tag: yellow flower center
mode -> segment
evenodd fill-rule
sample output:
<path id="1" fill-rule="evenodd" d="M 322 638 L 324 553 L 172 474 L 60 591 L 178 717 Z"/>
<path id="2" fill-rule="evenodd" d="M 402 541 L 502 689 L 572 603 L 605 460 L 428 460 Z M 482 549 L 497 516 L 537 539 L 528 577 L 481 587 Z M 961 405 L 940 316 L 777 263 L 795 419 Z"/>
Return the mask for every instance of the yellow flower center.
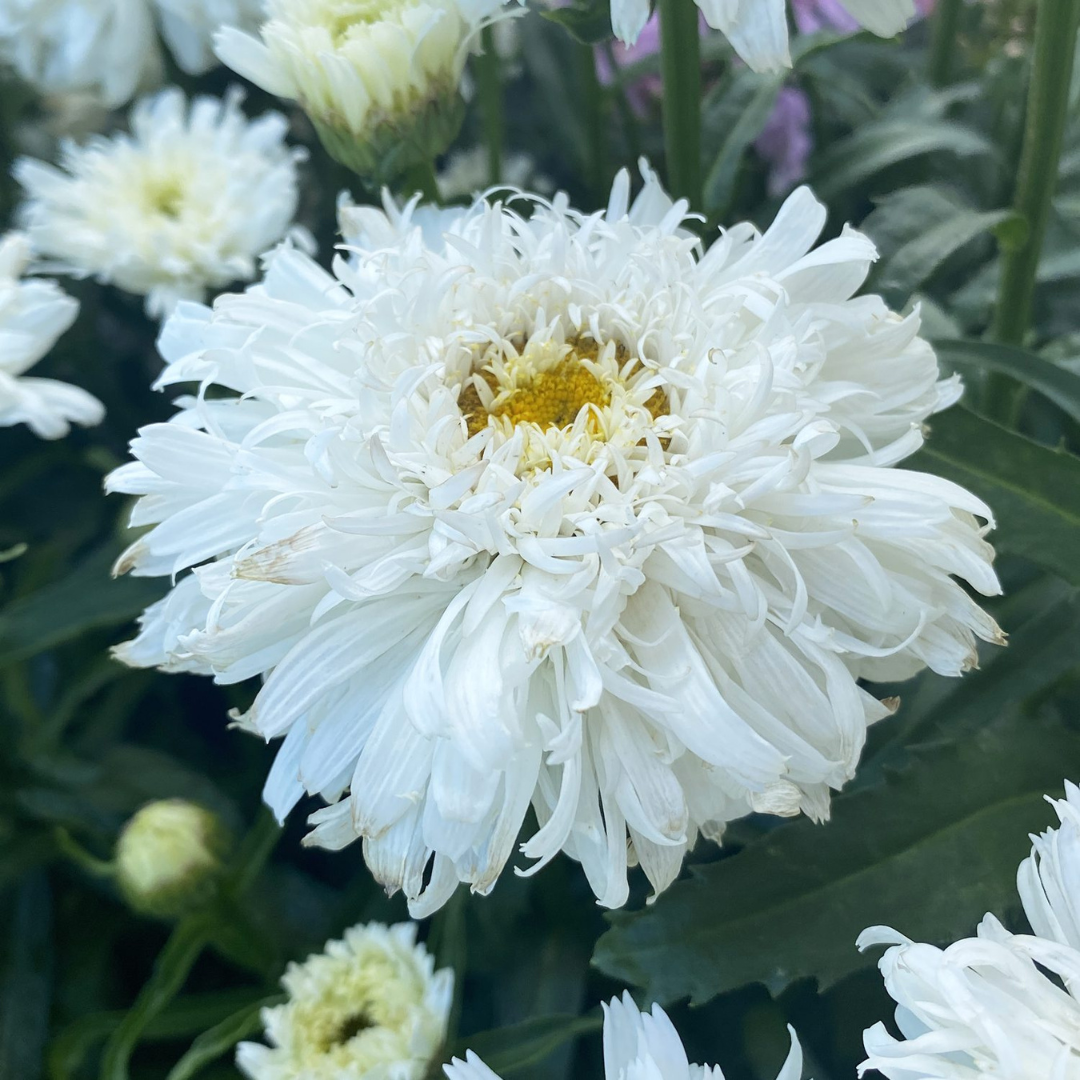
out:
<path id="1" fill-rule="evenodd" d="M 458 401 L 470 437 L 484 429 L 492 419 L 505 421 L 512 425 L 532 425 L 543 431 L 568 428 L 576 422 L 583 410 L 589 410 L 585 420 L 586 430 L 596 438 L 603 434 L 602 413 L 612 402 L 612 381 L 619 381 L 602 372 L 598 362 L 604 347 L 595 342 L 577 340 L 566 346 L 547 345 L 512 359 L 498 358 L 483 364 L 471 375 L 461 390 Z M 655 419 L 667 412 L 668 402 L 663 390 L 656 390 L 644 404 Z M 618 371 L 623 371 L 630 354 L 624 346 L 616 344 L 614 358 Z M 477 380 L 481 380 L 491 394 L 482 394 Z"/>

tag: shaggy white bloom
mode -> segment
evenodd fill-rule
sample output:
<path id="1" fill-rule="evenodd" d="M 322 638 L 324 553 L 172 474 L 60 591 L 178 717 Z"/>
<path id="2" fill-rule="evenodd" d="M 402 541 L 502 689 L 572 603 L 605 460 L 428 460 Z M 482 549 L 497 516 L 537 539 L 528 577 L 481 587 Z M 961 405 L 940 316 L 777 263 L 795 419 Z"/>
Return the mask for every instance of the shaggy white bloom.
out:
<path id="1" fill-rule="evenodd" d="M 536 870 L 563 849 L 581 862 L 600 903 L 615 908 L 627 900 L 627 863 L 640 862 L 657 892 L 676 878 L 689 845 L 751 810 L 827 817 L 829 794 L 854 774 L 868 725 L 890 711 L 855 680 L 904 678 L 925 667 L 955 676 L 975 662 L 975 635 L 995 641 L 1000 633 L 951 574 L 988 594 L 999 591 L 980 523 L 991 511 L 976 497 L 943 479 L 892 467 L 922 444 L 924 419 L 959 396 L 956 379 L 939 382 L 935 353 L 918 337 L 919 317 L 892 315 L 878 297 L 854 297 L 875 253 L 870 241 L 852 230 L 812 251 L 826 213 L 806 188 L 791 196 L 764 237 L 748 224 L 725 231 L 705 254 L 650 172 L 630 209 L 628 175 L 617 177 L 607 211 L 589 216 L 532 199 L 532 218 L 481 201 L 461 211 L 345 209 L 353 256 L 328 274 L 288 247 L 271 258 L 264 283 L 205 308 L 184 305 L 162 331 L 163 386 L 193 380 L 221 389 L 186 402 L 173 423 L 145 427 L 109 489 L 143 496 L 131 522 L 152 526 L 119 561 L 118 572 L 182 576 L 119 655 L 130 664 L 205 672 L 223 683 L 268 676 L 243 724 L 270 740 L 285 735 L 265 795 L 281 817 L 308 791 L 327 800 L 309 842 L 337 849 L 360 837 L 370 869 L 388 889 L 403 888 L 417 915 L 442 905 L 460 879 L 487 893 L 507 863 L 531 801 L 541 827 L 521 848 Z"/>
<path id="2" fill-rule="evenodd" d="M 720 1066 L 690 1064 L 678 1033 L 662 1008 L 654 1004 L 650 1013 L 640 1012 L 627 992 L 620 998 L 614 998 L 603 1006 L 604 1021 L 603 1034 L 605 1080 L 725 1080 Z M 456 1058 L 443 1067 L 447 1080 L 501 1080 L 474 1052 L 469 1051 L 464 1060 Z M 789 1027 L 792 1048 L 775 1080 L 802 1080 L 802 1051 L 794 1031 Z"/>
<path id="3" fill-rule="evenodd" d="M 860 1075 L 874 1068 L 890 1080 L 1077 1080 L 1080 1076 L 1080 952 L 1076 945 L 1076 886 L 1080 876 L 1080 846 L 1077 841 L 1079 791 L 1068 783 L 1066 800 L 1053 802 L 1063 826 L 1034 838 L 1033 855 L 1020 866 L 1019 880 L 1021 899 L 1036 936 L 1011 934 L 989 913 L 973 938 L 961 940 L 943 950 L 913 942 L 889 928 L 872 927 L 859 936 L 858 947 L 891 944 L 879 964 L 889 993 L 898 1004 L 895 1021 L 904 1038 L 898 1040 L 880 1023 L 863 1033 L 867 1059 L 860 1068 Z"/>
<path id="4" fill-rule="evenodd" d="M 216 62 L 210 47 L 211 34 L 224 25 L 251 26 L 257 22 L 262 0 L 0 0 L 0 58 L 12 64 L 20 76 L 45 93 L 90 92 L 110 106 L 125 104 L 138 90 L 158 81 L 163 68 L 157 33 L 159 27 L 178 65 L 189 74 L 200 74 Z"/>
<path id="5" fill-rule="evenodd" d="M 1026 914 L 1034 932 L 1037 936 L 1080 950 L 1080 788 L 1070 782 L 1065 783 L 1065 800 L 1048 800 L 1056 811 L 1060 824 L 1059 829 L 1049 829 L 1041 835 L 1032 837 L 1033 846 L 1032 855 L 1021 863 L 1018 873 L 1018 889 Z"/>
<path id="6" fill-rule="evenodd" d="M 791 66 L 786 0 L 695 0 L 708 25 L 724 34 L 740 57 L 755 71 L 776 71 Z M 841 0 L 843 7 L 863 27 L 880 36 L 889 37 L 903 30 L 916 13 L 915 0 Z M 650 16 L 650 0 L 611 0 L 612 28 L 615 36 L 628 45 L 636 42 Z"/>
<path id="7" fill-rule="evenodd" d="M 417 161 L 429 161 L 450 144 L 460 125 L 463 111 L 458 87 L 467 52 L 480 26 L 498 12 L 504 0 L 268 0 L 268 19 L 259 30 L 259 39 L 231 28 L 220 31 L 215 42 L 221 61 L 272 94 L 298 101 L 310 117 L 331 155 L 362 175 L 389 180 Z"/>
<path id="8" fill-rule="evenodd" d="M 131 112 L 131 133 L 90 140 L 85 146 L 65 143 L 60 168 L 30 158 L 19 159 L 13 172 L 29 196 L 19 214 L 36 247 L 58 269 L 81 276 L 89 275 L 145 297 L 150 315 L 166 314 L 179 299 L 201 299 L 206 291 L 255 276 L 257 257 L 280 240 L 293 219 L 297 201 L 296 163 L 303 153 L 284 144 L 288 121 L 274 111 L 250 122 L 240 109 L 241 93 L 231 91 L 224 99 L 197 97 L 189 106 L 181 91 L 173 87 L 138 103 Z"/>
<path id="9" fill-rule="evenodd" d="M 303 964 L 290 964 L 281 982 L 289 997 L 285 1004 L 261 1010 L 269 1046 L 245 1041 L 237 1047 L 237 1067 L 251 1080 L 422 1080 L 444 1041 L 452 999 L 453 973 L 448 969 L 435 972 L 433 960 L 422 944 L 416 944 L 416 924 L 384 925 L 374 923 L 352 927 L 341 940 L 328 942 L 323 953 L 311 956 Z"/>
<path id="10" fill-rule="evenodd" d="M 49 352 L 57 340 L 74 323 L 79 306 L 77 301 L 63 292 L 54 282 L 22 277 L 31 257 L 31 247 L 26 236 L 10 232 L 0 240 L 0 428 L 25 422 L 37 436 L 56 439 L 68 433 L 71 421 L 87 426 L 98 424 L 104 418 L 104 408 L 96 398 L 81 389 L 56 380 L 28 377 L 22 375 Z"/>

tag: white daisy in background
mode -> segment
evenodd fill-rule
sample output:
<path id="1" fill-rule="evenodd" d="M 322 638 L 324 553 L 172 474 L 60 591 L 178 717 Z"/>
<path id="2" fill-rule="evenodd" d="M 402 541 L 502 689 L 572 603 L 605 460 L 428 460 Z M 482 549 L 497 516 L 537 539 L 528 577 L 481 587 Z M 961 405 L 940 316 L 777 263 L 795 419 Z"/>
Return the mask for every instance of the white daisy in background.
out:
<path id="1" fill-rule="evenodd" d="M 128 102 L 140 88 L 146 89 L 160 79 L 164 67 L 156 33 L 159 27 L 178 65 L 189 74 L 200 74 L 216 63 L 209 43 L 211 34 L 223 25 L 252 26 L 257 24 L 262 0 L 0 0 L 0 58 L 11 64 L 20 76 L 45 93 L 89 92 L 113 108 Z"/>
<path id="2" fill-rule="evenodd" d="M 291 224 L 297 203 L 297 163 L 304 153 L 285 144 L 287 119 L 273 111 L 249 122 L 240 109 L 241 93 L 231 91 L 225 98 L 197 97 L 189 106 L 181 91 L 173 87 L 138 103 L 131 113 L 131 134 L 93 138 L 83 146 L 65 142 L 60 167 L 24 157 L 15 164 L 14 174 L 28 197 L 18 213 L 37 250 L 58 270 L 81 276 L 88 275 L 145 297 L 150 315 L 166 314 L 179 299 L 201 299 L 207 291 L 255 276 L 258 256 L 279 241 Z"/>
<path id="3" fill-rule="evenodd" d="M 164 386 L 199 379 L 204 390 L 169 422 L 143 428 L 108 489 L 142 496 L 131 524 L 150 527 L 121 558 L 116 571 L 181 576 L 168 596 L 145 613 L 139 637 L 118 651 L 129 664 L 211 673 L 220 683 L 267 677 L 242 724 L 269 740 L 285 736 L 264 795 L 281 818 L 308 792 L 326 800 L 308 842 L 337 849 L 360 837 L 369 867 L 389 890 L 403 888 L 417 916 L 441 906 L 461 880 L 489 892 L 510 856 L 531 802 L 541 827 L 520 849 L 537 870 L 562 850 L 580 861 L 600 903 L 617 908 L 628 899 L 627 866 L 640 861 L 656 892 L 670 884 L 699 833 L 718 840 L 726 822 L 754 810 L 826 818 L 830 793 L 854 774 L 868 725 L 890 712 L 855 680 L 905 678 L 925 667 L 954 676 L 976 663 L 975 637 L 1000 641 L 999 630 L 952 575 L 988 595 L 999 591 L 984 533 L 990 509 L 952 482 L 894 467 L 923 443 L 923 420 L 959 396 L 956 378 L 939 382 L 935 353 L 918 335 L 919 315 L 892 315 L 878 297 L 854 297 L 876 253 L 870 241 L 852 230 L 812 251 L 826 212 L 806 188 L 792 194 L 764 236 L 747 223 L 723 232 L 706 253 L 648 170 L 644 190 L 629 208 L 629 175 L 618 175 L 606 212 L 587 215 L 533 198 L 531 218 L 481 201 L 465 210 L 344 209 L 352 256 L 328 274 L 296 250 L 278 250 L 261 285 L 218 299 L 213 311 L 185 304 L 163 328 Z"/>
<path id="4" fill-rule="evenodd" d="M 654 1003 L 651 1012 L 641 1012 L 625 991 L 621 999 L 617 997 L 602 1006 L 604 1016 L 603 1039 L 605 1080 L 725 1080 L 721 1067 L 690 1064 L 678 1033 L 662 1008 Z M 447 1080 L 501 1080 L 474 1052 L 469 1051 L 464 1060 L 456 1058 L 443 1067 Z M 792 1048 L 775 1080 L 802 1080 L 802 1051 L 794 1031 L 789 1027 Z"/>
<path id="5" fill-rule="evenodd" d="M 217 53 L 225 64 L 272 94 L 298 101 L 312 121 L 329 153 L 360 174 L 380 181 L 389 180 L 414 163 L 429 162 L 448 147 L 460 126 L 463 110 L 459 87 L 467 53 L 480 27 L 501 11 L 502 0 L 268 0 L 268 18 L 256 37 L 228 27 L 216 36 Z"/>
<path id="6" fill-rule="evenodd" d="M 440 198 L 444 203 L 475 198 L 491 186 L 488 148 L 484 145 L 477 145 L 469 148 L 455 151 L 449 155 L 443 167 L 437 172 L 436 177 Z M 535 162 L 527 153 L 513 152 L 506 155 L 502 163 L 501 185 L 522 189 L 529 188 L 542 194 L 550 194 L 555 186 L 547 178 L 537 172 Z"/>
<path id="7" fill-rule="evenodd" d="M 895 1038 L 880 1022 L 863 1033 L 867 1057 L 858 1075 L 874 1068 L 889 1080 L 1076 1080 L 1080 1075 L 1080 951 L 1077 933 L 1077 884 L 1080 879 L 1080 791 L 1067 783 L 1067 800 L 1052 802 L 1063 825 L 1034 838 L 1032 856 L 1021 864 L 1018 879 L 1021 900 L 1035 935 L 1011 935 L 993 915 L 986 914 L 974 938 L 960 940 L 943 950 L 912 941 L 888 927 L 872 927 L 859 936 L 860 949 L 883 943 L 891 945 L 879 963 L 887 990 L 897 1003 L 896 1024 L 904 1038 Z"/>
<path id="8" fill-rule="evenodd" d="M 76 318 L 80 305 L 53 282 L 22 276 L 31 259 L 31 245 L 24 235 L 9 233 L 0 239 L 0 428 L 25 422 L 37 436 L 53 439 L 66 435 L 72 422 L 86 426 L 97 425 L 104 417 L 104 408 L 98 400 L 84 390 L 56 380 L 24 376 L 25 372 L 45 356 Z"/>
<path id="9" fill-rule="evenodd" d="M 740 57 L 755 71 L 775 71 L 791 66 L 786 0 L 695 0 L 708 25 L 724 34 Z M 882 37 L 889 37 L 901 31 L 916 15 L 915 0 L 842 0 L 843 9 L 861 26 Z M 650 0 L 611 0 L 612 28 L 615 36 L 628 45 L 634 44 L 648 21 L 651 11 Z"/>
<path id="10" fill-rule="evenodd" d="M 447 969 L 434 972 L 434 962 L 422 944 L 416 944 L 416 924 L 383 925 L 373 922 L 346 930 L 343 939 L 327 942 L 324 952 L 289 965 L 281 982 L 289 997 L 285 1004 L 261 1010 L 269 1046 L 245 1041 L 238 1046 L 236 1061 L 241 1072 L 252 1080 L 423 1080 L 444 1042 L 453 993 L 453 972 Z"/>

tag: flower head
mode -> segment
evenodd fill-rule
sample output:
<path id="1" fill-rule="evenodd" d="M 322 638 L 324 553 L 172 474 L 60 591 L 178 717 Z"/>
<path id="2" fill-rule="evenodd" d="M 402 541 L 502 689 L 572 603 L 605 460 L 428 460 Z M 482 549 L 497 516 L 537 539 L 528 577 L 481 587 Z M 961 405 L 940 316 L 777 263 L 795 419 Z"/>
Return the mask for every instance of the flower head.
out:
<path id="1" fill-rule="evenodd" d="M 71 421 L 87 426 L 98 424 L 104 418 L 104 409 L 98 400 L 83 390 L 55 380 L 22 376 L 41 359 L 75 320 L 79 306 L 77 301 L 63 292 L 54 282 L 22 277 L 30 261 L 31 247 L 27 237 L 17 233 L 9 233 L 0 239 L 0 428 L 25 422 L 34 433 L 43 438 L 58 438 L 68 433 Z"/>
<path id="2" fill-rule="evenodd" d="M 132 907 L 147 914 L 170 917 L 180 914 L 205 898 L 224 869 L 223 860 L 232 839 L 216 815 L 203 807 L 180 798 L 151 802 L 137 812 L 124 827 L 117 841 L 115 860 L 117 885 Z"/>
<path id="3" fill-rule="evenodd" d="M 183 306 L 163 330 L 164 385 L 196 379 L 216 391 L 186 404 L 173 422 L 143 429 L 109 489 L 142 495 L 132 522 L 153 526 L 121 558 L 118 571 L 184 575 L 118 654 L 129 663 L 205 672 L 224 682 L 268 676 L 243 724 L 269 739 L 286 735 L 264 794 L 282 816 L 308 791 L 326 799 L 309 842 L 338 848 L 360 837 L 369 866 L 388 889 L 404 888 L 417 914 L 441 905 L 461 880 L 487 893 L 507 863 L 531 801 L 541 827 L 521 848 L 537 869 L 563 849 L 581 862 L 598 899 L 609 907 L 626 902 L 628 863 L 640 862 L 657 891 L 670 884 L 699 832 L 718 839 L 726 822 L 752 810 L 826 817 L 829 791 L 853 776 L 868 725 L 890 711 L 855 680 L 903 678 L 926 666 L 954 676 L 975 662 L 975 636 L 996 639 L 997 627 L 950 575 L 996 593 L 980 500 L 945 480 L 893 467 L 923 443 L 922 420 L 959 395 L 918 333 L 918 314 L 900 318 L 875 297 L 855 297 L 875 250 L 852 230 L 811 252 L 826 213 L 805 188 L 791 196 L 764 237 L 748 224 L 725 231 L 706 253 L 681 226 L 686 204 L 673 205 L 647 169 L 645 189 L 630 207 L 628 175 L 617 178 L 606 213 L 579 215 L 562 198 L 524 201 L 532 216 L 481 201 L 464 210 L 351 208 L 343 212 L 351 256 L 327 274 L 295 250 L 279 250 L 262 284 L 207 309 Z"/>
<path id="4" fill-rule="evenodd" d="M 161 77 L 163 66 L 157 35 L 159 29 L 179 67 L 191 74 L 200 74 L 216 63 L 208 44 L 211 33 L 223 25 L 250 26 L 255 21 L 262 0 L 6 0 L 0 7 L 0 57 L 12 64 L 20 76 L 47 93 L 89 92 L 110 106 L 120 106 Z"/>
<path id="5" fill-rule="evenodd" d="M 217 53 L 227 65 L 273 94 L 298 101 L 313 121 L 328 152 L 361 175 L 381 181 L 391 179 L 410 165 L 429 160 L 447 148 L 461 124 L 463 108 L 458 86 L 469 45 L 481 23 L 497 12 L 503 0 L 269 0 L 268 18 L 259 31 L 259 39 L 229 27 L 216 37 Z"/>
<path id="6" fill-rule="evenodd" d="M 270 1047 L 245 1041 L 237 1049 L 237 1066 L 251 1080 L 421 1080 L 443 1043 L 452 999 L 453 973 L 449 970 L 434 971 L 434 964 L 423 945 L 416 944 L 416 924 L 384 925 L 374 923 L 352 927 L 341 940 L 328 942 L 324 952 L 289 966 L 281 982 L 288 995 L 287 1003 L 263 1010 L 262 1017 Z"/>
<path id="7" fill-rule="evenodd" d="M 1080 958 L 1076 930 L 1076 884 L 1080 877 L 1076 786 L 1068 783 L 1066 800 L 1053 803 L 1063 825 L 1034 838 L 1032 856 L 1020 865 L 1019 892 L 1035 936 L 1010 934 L 992 914 L 985 915 L 975 938 L 963 939 L 943 950 L 914 942 L 886 927 L 871 927 L 859 937 L 858 947 L 891 944 L 879 963 L 889 993 L 897 1003 L 896 1024 L 904 1038 L 897 1039 L 880 1022 L 863 1033 L 867 1058 L 859 1072 L 874 1068 L 890 1080 L 1074 1080 L 1080 1073 Z"/>
<path id="8" fill-rule="evenodd" d="M 695 0 L 709 26 L 723 33 L 740 57 L 755 71 L 772 71 L 791 66 L 788 38 L 787 12 L 784 0 Z M 842 14 L 850 16 L 852 23 L 885 37 L 891 36 L 903 29 L 916 13 L 915 0 L 843 0 Z M 627 44 L 633 44 L 647 23 L 650 12 L 648 0 L 612 0 L 612 29 L 616 37 Z M 815 5 L 793 0 L 797 21 L 801 18 L 797 9 L 812 6 L 840 10 L 839 0 L 817 0 Z M 800 24 L 811 25 L 809 14 Z"/>
<path id="9" fill-rule="evenodd" d="M 65 144 L 60 168 L 33 159 L 21 158 L 13 171 L 28 195 L 20 215 L 37 249 L 57 267 L 76 275 L 90 275 L 145 297 L 148 313 L 167 313 L 179 299 L 201 299 L 208 290 L 254 277 L 257 256 L 280 240 L 291 222 L 297 204 L 296 163 L 301 153 L 285 146 L 286 120 L 275 112 L 248 122 L 240 108 L 240 93 L 232 92 L 223 99 L 199 97 L 189 106 L 180 90 L 170 89 L 137 104 L 131 114 L 132 133 L 90 140 L 86 145 Z"/>
<path id="10" fill-rule="evenodd" d="M 725 1080 L 720 1066 L 706 1066 L 690 1064 L 678 1033 L 662 1008 L 654 1003 L 651 1012 L 640 1012 L 627 992 L 620 998 L 616 997 L 603 1005 L 604 1022 L 603 1035 L 605 1080 Z M 464 1060 L 455 1058 L 443 1069 L 448 1080 L 499 1080 L 498 1076 L 475 1054 L 469 1050 Z M 802 1080 L 802 1050 L 794 1032 L 790 1027 L 791 1049 L 775 1080 Z"/>

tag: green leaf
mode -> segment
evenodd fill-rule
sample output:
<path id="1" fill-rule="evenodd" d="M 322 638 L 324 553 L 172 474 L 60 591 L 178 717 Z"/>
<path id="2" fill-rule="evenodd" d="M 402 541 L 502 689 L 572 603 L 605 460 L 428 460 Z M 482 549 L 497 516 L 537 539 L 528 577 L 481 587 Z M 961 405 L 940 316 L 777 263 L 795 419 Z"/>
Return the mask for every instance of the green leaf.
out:
<path id="1" fill-rule="evenodd" d="M 942 943 L 970 934 L 987 909 L 1002 915 L 1016 906 L 1015 873 L 1029 846 L 1028 833 L 1047 825 L 1052 815 L 1042 796 L 1061 791 L 1063 763 L 1079 760 L 1080 740 L 1055 717 L 1053 723 L 1012 715 L 962 741 L 925 747 L 907 767 L 874 787 L 837 796 L 829 825 L 819 827 L 804 817 L 778 827 L 734 856 L 708 865 L 692 867 L 690 877 L 674 884 L 649 910 L 610 915 L 613 926 L 598 942 L 593 961 L 605 974 L 644 988 L 649 999 L 664 1002 L 689 995 L 695 1004 L 749 983 L 762 982 L 775 994 L 801 978 L 815 978 L 821 990 L 875 961 L 855 951 L 854 939 L 867 925 L 890 924 L 914 939 Z"/>
<path id="2" fill-rule="evenodd" d="M 882 267 L 877 282 L 882 291 L 909 295 L 931 277 L 949 257 L 975 239 L 1012 219 L 1012 212 L 1007 210 L 981 212 L 962 208 L 945 220 L 924 229 L 921 234 L 904 244 Z"/>
<path id="3" fill-rule="evenodd" d="M 141 613 L 146 606 L 160 598 L 165 587 L 160 579 L 128 577 L 112 580 L 110 570 L 119 550 L 108 544 L 90 555 L 69 574 L 29 595 L 18 598 L 0 610 L 0 667 L 4 666 L 73 640 L 89 631 L 127 623 Z"/>
<path id="4" fill-rule="evenodd" d="M 931 472 L 961 484 L 986 501 L 996 515 L 998 524 L 991 538 L 998 552 L 1021 556 L 1069 581 L 1080 586 L 1080 457 L 1045 447 L 979 416 L 959 405 L 931 419 L 929 437 L 923 448 L 905 462 L 905 467 Z"/>
<path id="5" fill-rule="evenodd" d="M 459 1040 L 452 1050 L 452 1056 L 462 1057 L 467 1050 L 473 1050 L 497 1075 L 502 1076 L 541 1061 L 567 1041 L 582 1034 L 602 1028 L 602 1016 L 597 1012 L 580 1017 L 569 1014 L 556 1014 L 534 1017 L 517 1024 L 473 1035 Z"/>
<path id="6" fill-rule="evenodd" d="M 731 112 L 733 116 L 707 174 L 704 185 L 704 206 L 710 214 L 718 215 L 726 211 L 733 197 L 736 183 L 747 149 L 761 133 L 771 114 L 784 81 L 784 75 L 762 75 L 744 68 L 736 75 L 718 107 Z"/>
<path id="7" fill-rule="evenodd" d="M 285 995 L 280 993 L 259 1000 L 247 1005 L 224 1019 L 213 1027 L 199 1035 L 188 1050 L 168 1074 L 166 1080 L 188 1080 L 201 1071 L 204 1067 L 227 1053 L 240 1041 L 261 1030 L 261 1009 L 279 1004 L 286 1000 Z"/>
<path id="8" fill-rule="evenodd" d="M 543 17 L 562 26 L 576 41 L 588 45 L 597 45 L 613 38 L 609 0 L 574 0 L 565 6 L 542 10 Z"/>
<path id="9" fill-rule="evenodd" d="M 944 366 L 961 371 L 996 371 L 1010 376 L 1044 395 L 1073 419 L 1080 423 L 1080 376 L 1025 349 L 986 342 L 959 340 L 935 340 L 933 344 Z"/>
<path id="10" fill-rule="evenodd" d="M 4 928 L 0 942 L 0 1077 L 22 1080 L 42 1075 L 42 1059 L 46 1037 L 52 985 L 51 903 L 47 879 L 42 871 L 27 876 L 0 899 L 0 927 Z"/>
<path id="11" fill-rule="evenodd" d="M 950 121 L 890 119 L 863 128 L 829 148 L 820 158 L 815 172 L 814 187 L 820 197 L 829 200 L 850 189 L 862 184 L 884 169 L 903 161 L 934 152 L 945 152 L 963 157 L 992 154 L 994 148 L 983 136 L 970 128 Z"/>

